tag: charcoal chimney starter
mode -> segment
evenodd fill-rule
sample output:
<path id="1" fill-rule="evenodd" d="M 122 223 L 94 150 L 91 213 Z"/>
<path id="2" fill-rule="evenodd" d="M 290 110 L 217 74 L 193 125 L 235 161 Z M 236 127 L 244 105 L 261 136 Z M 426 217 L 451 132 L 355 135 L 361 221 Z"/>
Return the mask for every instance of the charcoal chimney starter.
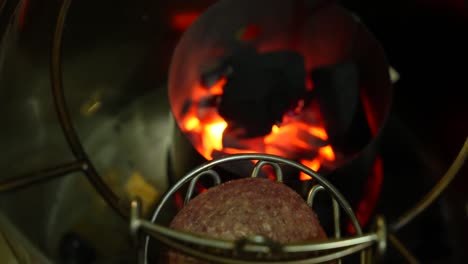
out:
<path id="1" fill-rule="evenodd" d="M 349 189 L 349 183 L 353 182 L 353 190 L 343 192 L 351 197 L 360 195 L 361 189 L 356 183 L 363 186 L 375 161 L 379 137 L 390 109 L 391 93 L 391 84 L 388 65 L 382 48 L 358 18 L 332 1 L 266 1 L 224 0 L 217 3 L 210 8 L 184 33 L 173 55 L 169 80 L 169 94 L 172 111 L 176 121 L 176 136 L 171 151 L 171 159 L 177 179 L 188 171 L 183 168 L 191 168 L 204 160 L 209 160 L 232 154 L 249 153 L 265 153 L 279 156 L 300 162 L 312 169 L 326 175 L 340 188 Z M 244 175 L 252 170 L 253 164 L 223 168 L 234 174 Z M 287 180 L 301 182 L 312 180 L 306 175 L 296 175 L 292 173 Z"/>

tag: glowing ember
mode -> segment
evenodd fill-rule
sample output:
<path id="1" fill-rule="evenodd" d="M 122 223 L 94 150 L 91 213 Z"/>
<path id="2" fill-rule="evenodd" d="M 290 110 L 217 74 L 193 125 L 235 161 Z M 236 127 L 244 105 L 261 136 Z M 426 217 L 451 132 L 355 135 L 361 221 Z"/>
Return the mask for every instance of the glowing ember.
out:
<path id="1" fill-rule="evenodd" d="M 223 93 L 223 88 L 227 82 L 227 80 L 226 78 L 222 78 L 210 88 L 210 93 L 213 95 L 222 95 Z"/>
<path id="2" fill-rule="evenodd" d="M 190 131 L 192 131 L 196 129 L 200 126 L 200 122 L 198 118 L 192 116 L 188 118 L 184 125 L 185 130 Z"/>
<path id="3" fill-rule="evenodd" d="M 190 100 L 190 105 L 180 125 L 184 133 L 188 135 L 196 149 L 208 160 L 213 160 L 213 155 L 230 154 L 263 153 L 280 156 L 298 161 L 316 172 L 322 169 L 333 169 L 337 158 L 332 146 L 327 142 L 329 138 L 322 121 L 320 112 L 317 106 L 307 106 L 302 110 L 308 114 L 286 113 L 281 124 L 275 125 L 271 128 L 271 133 L 261 138 L 245 139 L 236 139 L 231 135 L 226 139 L 225 131 L 228 126 L 227 122 L 218 114 L 216 106 L 217 98 L 223 94 L 223 88 L 227 81 L 225 77 L 220 79 L 210 87 L 205 87 L 199 83 L 194 87 Z M 300 181 L 307 181 L 313 179 L 305 174 L 300 174 Z M 301 108 L 305 107 L 302 103 Z"/>
<path id="4" fill-rule="evenodd" d="M 310 126 L 308 132 L 309 130 L 309 133 L 323 140 L 328 140 L 328 136 L 324 128 L 322 127 L 316 127 Z"/>
<path id="5" fill-rule="evenodd" d="M 320 169 L 321 165 L 321 161 L 318 159 L 311 160 L 313 161 L 305 160 L 301 161 L 301 163 L 316 172 Z M 313 180 L 312 179 L 312 177 L 306 174 L 301 172 L 300 176 L 300 180 L 303 181 Z"/>
<path id="6" fill-rule="evenodd" d="M 205 155 L 208 159 L 212 159 L 212 154 L 214 150 L 216 150 L 220 151 L 224 148 L 222 142 L 224 130 L 228 127 L 227 123 L 223 120 L 221 120 L 216 122 L 209 124 L 205 126 L 204 127 L 202 134 L 203 147 L 205 150 Z"/>
<path id="7" fill-rule="evenodd" d="M 275 124 L 272 128 L 272 133 L 275 134 L 279 132 L 280 128 L 276 125 Z"/>
<path id="8" fill-rule="evenodd" d="M 331 146 L 329 144 L 328 146 L 321 148 L 320 147 L 319 154 L 322 156 L 326 159 L 330 161 L 334 161 L 335 159 L 335 155 L 333 150 Z"/>

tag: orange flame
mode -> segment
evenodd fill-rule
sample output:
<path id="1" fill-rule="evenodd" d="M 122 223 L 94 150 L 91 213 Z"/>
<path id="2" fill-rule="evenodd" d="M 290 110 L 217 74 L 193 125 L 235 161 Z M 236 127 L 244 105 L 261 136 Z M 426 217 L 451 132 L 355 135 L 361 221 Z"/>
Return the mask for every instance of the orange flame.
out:
<path id="1" fill-rule="evenodd" d="M 213 95 L 222 95 L 223 93 L 223 89 L 226 83 L 227 83 L 227 79 L 226 78 L 222 78 L 217 82 L 210 88 L 212 96 Z"/>
<path id="2" fill-rule="evenodd" d="M 199 119 L 193 116 L 192 116 L 188 118 L 184 124 L 184 126 L 185 130 L 190 131 L 192 131 L 196 129 L 200 126 L 200 122 Z"/>
<path id="3" fill-rule="evenodd" d="M 213 123 L 206 125 L 203 130 L 202 136 L 203 146 L 205 151 L 204 156 L 210 158 L 208 159 L 213 159 L 212 154 L 214 150 L 222 151 L 223 147 L 223 143 L 222 142 L 224 130 L 227 128 L 227 124 L 224 120 L 220 120 Z"/>
<path id="4" fill-rule="evenodd" d="M 335 155 L 333 150 L 331 146 L 330 145 L 320 148 L 319 153 L 321 156 L 330 161 L 334 161 L 335 159 Z"/>
<path id="5" fill-rule="evenodd" d="M 272 133 L 275 134 L 279 132 L 280 128 L 276 125 L 275 124 L 272 128 Z"/>
<path id="6" fill-rule="evenodd" d="M 192 141 L 195 147 L 206 159 L 211 160 L 215 151 L 226 154 L 257 153 L 265 153 L 280 156 L 299 161 L 314 171 L 318 171 L 322 168 L 332 164 L 336 160 L 336 156 L 332 146 L 326 143 L 329 137 L 320 119 L 320 114 L 318 108 L 306 109 L 317 115 L 313 124 L 304 120 L 291 118 L 285 115 L 283 124 L 273 126 L 270 134 L 265 136 L 259 140 L 249 140 L 240 142 L 241 148 L 229 146 L 223 146 L 223 136 L 228 124 L 218 113 L 215 106 L 200 108 L 199 103 L 203 98 L 208 98 L 213 96 L 222 95 L 223 89 L 227 82 L 226 78 L 222 78 L 210 87 L 205 87 L 201 84 L 197 83 L 192 91 L 191 101 L 193 102 L 191 108 L 181 122 L 180 127 L 192 137 Z M 313 178 L 303 173 L 300 174 L 300 181 L 307 181 Z M 316 155 L 307 159 L 310 155 Z"/>
<path id="7" fill-rule="evenodd" d="M 325 129 L 321 127 L 318 127 L 310 126 L 309 131 L 309 133 L 323 140 L 328 140 L 328 135 Z"/>
<path id="8" fill-rule="evenodd" d="M 321 165 L 321 161 L 319 159 L 315 159 L 310 161 L 308 160 L 302 160 L 301 162 L 304 166 L 308 167 L 314 171 L 316 172 L 320 169 Z M 301 172 L 300 176 L 300 180 L 302 181 L 306 181 L 314 179 L 312 177 L 302 172 Z"/>

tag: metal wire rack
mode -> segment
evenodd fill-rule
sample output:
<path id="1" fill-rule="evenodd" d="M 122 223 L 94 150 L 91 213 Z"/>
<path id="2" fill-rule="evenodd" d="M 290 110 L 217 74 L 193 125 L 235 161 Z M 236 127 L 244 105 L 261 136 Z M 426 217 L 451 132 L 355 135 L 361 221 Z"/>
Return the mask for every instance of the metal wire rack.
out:
<path id="1" fill-rule="evenodd" d="M 140 210 L 141 203 L 137 200 L 129 201 L 119 198 L 102 179 L 84 149 L 69 114 L 64 95 L 62 80 L 61 58 L 63 29 L 71 0 L 63 0 L 58 16 L 52 46 L 51 68 L 52 94 L 62 130 L 76 161 L 0 181 L 0 193 L 9 192 L 61 177 L 67 176 L 79 171 L 83 172 L 98 192 L 115 212 L 129 222 L 130 232 L 135 238 L 137 242 L 144 238 L 140 262 L 147 263 L 148 246 L 151 242 L 150 237 L 186 254 L 214 262 L 233 263 L 318 263 L 341 259 L 345 256 L 361 252 L 361 263 L 372 263 L 386 251 L 387 240 L 411 263 L 419 263 L 394 235 L 420 214 L 434 202 L 453 180 L 463 165 L 468 155 L 468 137 L 459 154 L 447 172 L 441 179 L 419 202 L 400 217 L 396 222 L 386 225 L 383 217 L 377 217 L 375 227 L 371 233 L 363 234 L 352 208 L 338 190 L 322 176 L 302 165 L 286 159 L 267 155 L 235 155 L 212 161 L 194 170 L 178 182 L 161 201 L 150 220 L 141 219 Z M 184 184 L 192 183 L 186 196 L 187 202 L 193 194 L 193 186 L 200 177 L 211 176 L 219 183 L 219 175 L 210 170 L 215 166 L 225 162 L 239 161 L 240 160 L 260 160 L 252 174 L 254 178 L 265 164 L 276 168 L 277 179 L 281 180 L 280 164 L 294 167 L 315 178 L 319 183 L 310 190 L 308 205 L 313 206 L 315 194 L 320 191 L 326 191 L 333 199 L 334 219 L 338 219 L 340 210 L 344 211 L 356 230 L 356 237 L 342 238 L 338 228 L 335 228 L 335 237 L 329 241 L 287 245 L 280 245 L 261 237 L 255 237 L 236 242 L 212 239 L 182 232 L 154 224 L 165 202 Z M 304 257 L 303 253 L 317 253 L 311 258 Z"/>
<path id="2" fill-rule="evenodd" d="M 137 240 L 141 230 L 145 238 L 141 263 L 147 263 L 149 245 L 152 238 L 185 254 L 208 261 L 218 263 L 315 263 L 321 263 L 336 260 L 352 254 L 361 252 L 361 263 L 374 263 L 373 258 L 383 254 L 386 247 L 386 226 L 382 217 L 378 217 L 377 224 L 373 232 L 364 235 L 352 208 L 340 192 L 321 175 L 298 163 L 279 157 L 261 154 L 247 154 L 243 155 L 233 155 L 212 161 L 194 170 L 184 177 L 173 186 L 162 199 L 149 221 L 140 218 L 140 203 L 136 200 L 132 201 L 130 225 L 132 233 Z M 238 161 L 258 161 L 252 172 L 251 177 L 259 177 L 259 173 L 264 166 L 274 167 L 276 179 L 282 183 L 283 175 L 281 166 L 288 166 L 305 173 L 317 180 L 318 184 L 312 187 L 308 193 L 307 202 L 309 206 L 313 207 L 315 198 L 318 193 L 324 191 L 331 196 L 333 203 L 334 227 L 334 238 L 324 242 L 299 243 L 287 245 L 282 245 L 260 236 L 250 237 L 236 241 L 219 240 L 183 232 L 172 230 L 162 226 L 154 224 L 166 203 L 170 201 L 173 195 L 189 182 L 189 186 L 185 198 L 185 204 L 191 199 L 197 182 L 203 177 L 211 177 L 216 186 L 221 183 L 221 178 L 213 168 L 226 163 L 231 163 Z M 340 229 L 340 213 L 341 209 L 347 215 L 356 231 L 356 236 L 349 238 L 341 238 Z"/>

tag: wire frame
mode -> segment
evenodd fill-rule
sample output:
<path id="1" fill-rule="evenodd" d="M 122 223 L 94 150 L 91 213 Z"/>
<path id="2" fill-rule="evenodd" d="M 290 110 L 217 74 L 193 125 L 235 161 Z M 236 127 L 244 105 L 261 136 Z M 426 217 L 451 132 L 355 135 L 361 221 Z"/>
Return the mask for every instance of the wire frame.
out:
<path id="1" fill-rule="evenodd" d="M 129 212 L 128 201 L 124 201 L 112 191 L 110 187 L 102 180 L 93 163 L 88 156 L 77 133 L 69 113 L 63 89 L 62 70 L 62 36 L 68 11 L 72 1 L 70 0 L 63 0 L 60 8 L 54 33 L 51 54 L 51 60 L 50 64 L 51 68 L 50 74 L 52 94 L 56 110 L 61 127 L 69 147 L 75 159 L 74 161 L 64 164 L 60 164 L 52 167 L 0 181 L 0 193 L 12 191 L 50 180 L 68 175 L 72 175 L 75 172 L 83 172 L 99 194 L 120 216 L 127 220 L 129 219 Z"/>
<path id="2" fill-rule="evenodd" d="M 376 245 L 385 245 L 386 237 L 385 224 L 381 223 L 373 233 L 363 234 L 361 227 L 354 212 L 350 205 L 340 192 L 321 175 L 299 163 L 280 157 L 262 154 L 243 154 L 229 156 L 209 162 L 197 168 L 178 181 L 164 196 L 151 217 L 150 221 L 142 219 L 140 213 L 141 203 L 136 199 L 132 201 L 131 208 L 130 231 L 136 240 L 144 238 L 143 252 L 139 263 L 148 263 L 150 243 L 154 239 L 186 255 L 211 262 L 220 263 L 242 264 L 247 263 L 321 263 L 336 260 L 341 263 L 340 259 L 346 256 L 361 252 L 361 263 L 372 263 L 368 257 L 375 248 L 380 248 L 381 252 L 385 250 L 385 246 L 376 247 Z M 260 236 L 247 237 L 236 241 L 222 240 L 175 230 L 155 224 L 164 207 L 181 188 L 188 184 L 184 202 L 188 203 L 192 197 L 197 182 L 203 177 L 209 177 L 213 179 L 214 185 L 218 185 L 222 182 L 219 174 L 213 169 L 217 166 L 238 161 L 257 161 L 250 177 L 258 177 L 263 166 L 270 166 L 274 168 L 276 179 L 281 183 L 283 178 L 282 166 L 288 166 L 313 177 L 319 183 L 312 187 L 308 195 L 307 204 L 312 208 L 316 195 L 320 192 L 325 192 L 330 195 L 333 202 L 334 226 L 334 238 L 324 241 L 313 241 L 284 245 Z M 341 238 L 339 221 L 341 210 L 347 215 L 356 231 L 356 236 L 348 238 Z"/>

